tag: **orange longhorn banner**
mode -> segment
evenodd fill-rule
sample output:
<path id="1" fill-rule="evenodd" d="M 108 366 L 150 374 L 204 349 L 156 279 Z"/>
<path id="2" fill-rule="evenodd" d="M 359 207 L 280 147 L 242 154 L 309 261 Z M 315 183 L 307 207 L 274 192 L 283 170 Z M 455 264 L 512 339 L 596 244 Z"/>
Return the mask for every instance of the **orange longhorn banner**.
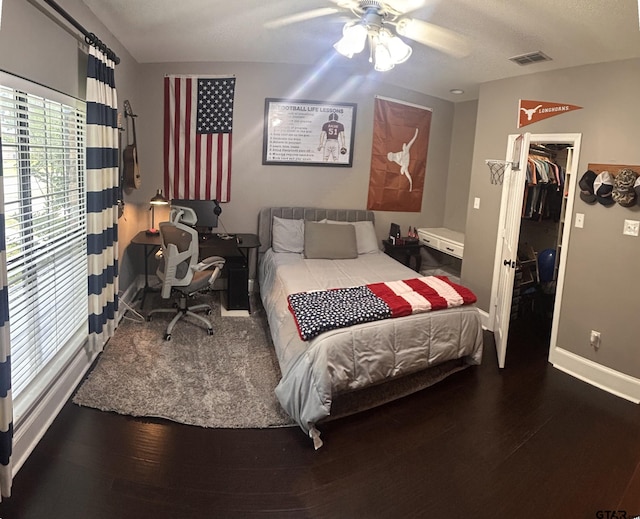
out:
<path id="1" fill-rule="evenodd" d="M 519 101 L 518 120 L 518 128 L 537 122 L 541 120 L 559 115 L 571 111 L 580 109 L 583 107 L 574 105 L 530 100 L 521 100 Z"/>
<path id="2" fill-rule="evenodd" d="M 375 96 L 372 151 L 367 209 L 385 211 L 420 212 L 421 208 L 424 188 L 432 109 L 402 101 Z"/>

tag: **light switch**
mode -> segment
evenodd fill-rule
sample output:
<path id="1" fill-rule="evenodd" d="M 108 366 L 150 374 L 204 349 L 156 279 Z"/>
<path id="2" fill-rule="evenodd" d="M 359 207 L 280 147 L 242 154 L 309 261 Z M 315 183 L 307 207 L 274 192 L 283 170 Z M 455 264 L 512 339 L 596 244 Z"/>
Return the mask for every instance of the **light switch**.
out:
<path id="1" fill-rule="evenodd" d="M 583 228 L 584 226 L 584 214 L 582 213 L 576 213 L 575 218 L 575 227 L 579 228 Z"/>
<path id="2" fill-rule="evenodd" d="M 480 207 L 480 199 L 479 197 L 475 197 L 474 199 L 473 208 L 475 209 L 479 209 Z"/>

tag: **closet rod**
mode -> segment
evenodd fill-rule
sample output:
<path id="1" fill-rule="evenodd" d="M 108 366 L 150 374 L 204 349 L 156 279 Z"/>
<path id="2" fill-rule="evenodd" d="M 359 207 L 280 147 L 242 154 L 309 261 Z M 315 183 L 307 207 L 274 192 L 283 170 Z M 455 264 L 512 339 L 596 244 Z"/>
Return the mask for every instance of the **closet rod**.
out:
<path id="1" fill-rule="evenodd" d="M 531 154 L 535 154 L 549 157 L 550 158 L 554 158 L 556 157 L 556 153 L 554 152 L 538 146 L 534 144 L 532 144 L 529 149 L 529 153 Z"/>
<path id="2" fill-rule="evenodd" d="M 113 60 L 116 64 L 120 64 L 120 58 L 103 42 L 93 33 L 90 32 L 86 29 L 57 3 L 53 0 L 43 0 L 52 8 L 85 36 L 85 42 L 90 45 L 92 45 L 99 49 L 106 54 L 109 59 Z"/>

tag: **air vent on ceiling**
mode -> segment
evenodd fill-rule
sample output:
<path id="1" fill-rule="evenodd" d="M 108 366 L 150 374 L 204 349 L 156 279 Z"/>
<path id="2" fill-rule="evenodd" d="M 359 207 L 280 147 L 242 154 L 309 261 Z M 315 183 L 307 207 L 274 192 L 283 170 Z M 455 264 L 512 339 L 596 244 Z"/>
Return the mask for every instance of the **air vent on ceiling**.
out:
<path id="1" fill-rule="evenodd" d="M 551 58 L 540 51 L 535 52 L 516 56 L 509 58 L 509 60 L 514 62 L 521 66 L 546 61 L 550 61 Z"/>

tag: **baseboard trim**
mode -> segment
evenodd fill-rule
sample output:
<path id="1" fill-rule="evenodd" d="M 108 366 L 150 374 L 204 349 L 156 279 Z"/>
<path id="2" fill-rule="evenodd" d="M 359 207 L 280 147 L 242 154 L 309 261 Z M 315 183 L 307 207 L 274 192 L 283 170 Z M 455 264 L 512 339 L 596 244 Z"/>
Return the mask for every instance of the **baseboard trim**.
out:
<path id="1" fill-rule="evenodd" d="M 489 331 L 493 331 L 492 323 L 490 323 L 489 317 L 490 317 L 489 313 L 481 309 L 478 309 L 479 313 L 480 313 L 481 317 L 482 328 L 487 330 Z"/>
<path id="2" fill-rule="evenodd" d="M 549 360 L 555 368 L 583 381 L 617 396 L 630 401 L 636 404 L 640 404 L 640 379 L 635 378 L 584 358 L 561 348 L 552 348 Z"/>

